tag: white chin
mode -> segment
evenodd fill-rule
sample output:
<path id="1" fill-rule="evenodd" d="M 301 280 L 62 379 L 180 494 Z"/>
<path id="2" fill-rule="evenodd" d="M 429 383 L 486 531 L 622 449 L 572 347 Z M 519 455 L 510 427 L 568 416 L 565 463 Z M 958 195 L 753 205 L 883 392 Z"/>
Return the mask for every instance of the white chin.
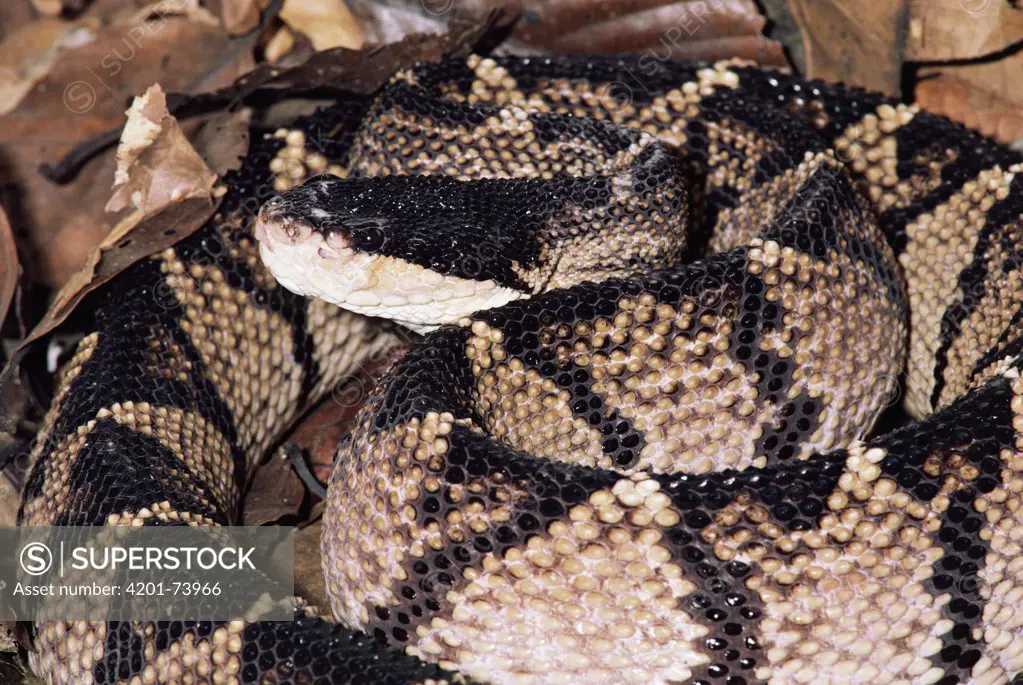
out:
<path id="1" fill-rule="evenodd" d="M 524 297 L 524 293 L 499 285 L 493 280 L 479 281 L 444 275 L 398 259 L 324 247 L 323 239 L 315 235 L 296 244 L 262 239 L 259 246 L 261 258 L 280 285 L 300 295 L 316 297 L 358 314 L 389 319 L 418 333 L 424 334 L 478 311 L 495 308 Z"/>

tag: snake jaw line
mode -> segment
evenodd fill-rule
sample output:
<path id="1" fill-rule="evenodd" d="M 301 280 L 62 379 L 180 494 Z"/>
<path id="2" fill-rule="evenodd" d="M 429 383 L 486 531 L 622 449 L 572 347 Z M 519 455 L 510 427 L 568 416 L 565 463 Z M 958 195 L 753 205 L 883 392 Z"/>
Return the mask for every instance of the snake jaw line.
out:
<path id="1" fill-rule="evenodd" d="M 318 230 L 308 222 L 283 214 L 272 199 L 261 210 L 254 230 L 262 260 L 282 286 L 300 295 L 318 297 L 349 311 L 393 320 L 423 335 L 441 325 L 453 323 L 473 312 L 503 305 L 526 296 L 522 292 L 498 285 L 493 279 L 475 280 L 446 275 L 403 260 L 353 249 L 342 232 Z"/>

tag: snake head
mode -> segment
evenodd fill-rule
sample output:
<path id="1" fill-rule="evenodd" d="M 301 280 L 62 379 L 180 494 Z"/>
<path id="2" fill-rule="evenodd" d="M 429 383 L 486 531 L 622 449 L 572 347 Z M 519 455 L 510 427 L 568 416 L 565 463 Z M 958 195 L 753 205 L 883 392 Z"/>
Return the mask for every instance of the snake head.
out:
<path id="1" fill-rule="evenodd" d="M 263 261 L 282 285 L 299 294 L 318 297 L 353 311 L 391 319 L 421 332 L 455 321 L 478 310 L 491 308 L 531 294 L 515 270 L 537 243 L 527 230 L 530 221 L 519 222 L 509 212 L 498 213 L 496 222 L 475 185 L 440 177 L 391 177 L 347 180 L 324 174 L 262 205 L 254 231 Z"/>

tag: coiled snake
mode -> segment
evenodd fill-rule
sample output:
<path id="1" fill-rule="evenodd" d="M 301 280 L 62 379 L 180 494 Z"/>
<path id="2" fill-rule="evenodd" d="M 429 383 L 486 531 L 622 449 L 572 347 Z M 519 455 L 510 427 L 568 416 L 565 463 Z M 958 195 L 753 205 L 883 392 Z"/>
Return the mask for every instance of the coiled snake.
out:
<path id="1" fill-rule="evenodd" d="M 1016 154 L 958 125 L 882 96 L 728 62 L 706 65 L 628 58 L 471 58 L 401 71 L 372 102 L 344 101 L 255 146 L 217 215 L 198 234 L 123 274 L 66 370 L 37 447 L 21 514 L 31 524 L 230 523 L 253 466 L 302 409 L 395 337 L 363 314 L 388 317 L 429 334 L 396 364 L 369 398 L 339 452 L 328 495 L 321 550 L 336 626 L 298 611 L 295 623 L 48 623 L 37 626 L 35 668 L 51 682 L 213 682 L 776 683 L 1006 683 L 1023 671 L 1023 385 L 1019 372 L 1023 333 L 1023 165 Z M 297 178 L 335 167 L 263 206 L 254 235 L 245 210 L 263 175 L 284 160 L 298 166 Z M 869 431 L 901 385 L 912 423 L 877 437 Z M 281 286 L 341 303 L 351 313 Z"/>

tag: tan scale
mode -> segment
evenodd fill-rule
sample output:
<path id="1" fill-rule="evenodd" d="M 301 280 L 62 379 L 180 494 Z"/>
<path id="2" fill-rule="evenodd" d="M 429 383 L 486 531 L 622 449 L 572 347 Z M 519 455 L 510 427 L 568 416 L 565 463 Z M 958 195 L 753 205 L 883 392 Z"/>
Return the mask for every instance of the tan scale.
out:
<path id="1" fill-rule="evenodd" d="M 849 440 L 864 437 L 897 385 L 903 354 L 899 341 L 904 340 L 905 325 L 883 287 L 870 277 L 865 267 L 841 253 L 831 254 L 828 261 L 819 261 L 773 242 L 754 238 L 749 256 L 751 272 L 758 274 L 770 286 L 764 293 L 764 301 L 780 303 L 785 312 L 783 322 L 799 334 L 795 341 L 784 337 L 785 328 L 775 336 L 766 336 L 760 350 L 770 349 L 793 364 L 792 383 L 786 394 L 789 399 L 820 399 L 823 405 L 815 432 L 799 447 L 799 457 L 849 444 Z M 872 321 L 872 327 L 885 335 L 869 334 L 863 327 L 863 321 Z"/>
<path id="2" fill-rule="evenodd" d="M 274 132 L 271 137 L 283 140 L 285 143 L 270 162 L 269 171 L 274 175 L 273 188 L 275 192 L 284 192 L 312 176 L 327 173 L 342 176 L 344 172 L 340 165 L 330 163 L 322 153 L 307 144 L 305 133 L 297 129 L 290 130 L 282 128 Z"/>
<path id="3" fill-rule="evenodd" d="M 758 506 L 718 514 L 723 557 L 744 560 L 756 570 L 746 579 L 746 587 L 758 593 L 765 609 L 759 628 L 769 666 L 761 666 L 755 675 L 771 684 L 800 683 L 934 683 L 945 674 L 926 657 L 943 648 L 941 637 L 954 627 L 952 621 L 942 618 L 941 608 L 951 595 L 932 596 L 922 585 L 945 554 L 934 536 L 941 525 L 940 513 L 948 506 L 948 494 L 956 488 L 954 480 L 930 503 L 919 502 L 882 474 L 877 464 L 886 454 L 879 448 L 867 450 L 859 443 L 850 449 L 846 473 L 828 499 L 829 510 L 813 531 L 786 533 Z M 752 535 L 724 534 L 728 530 L 740 530 L 739 523 L 747 525 Z"/>
<path id="4" fill-rule="evenodd" d="M 320 548 L 345 546 L 357 553 L 342 562 L 325 565 L 325 573 L 335 615 L 352 624 L 364 623 L 369 620 L 367 605 L 389 607 L 401 604 L 394 590 L 395 584 L 409 577 L 402 563 L 425 555 L 427 548 L 444 549 L 448 540 L 460 542 L 475 534 L 485 532 L 492 524 L 510 521 L 515 494 L 508 484 L 471 480 L 454 489 L 453 497 L 458 501 L 475 497 L 497 486 L 507 506 L 489 507 L 468 502 L 457 520 L 447 521 L 448 527 L 442 533 L 438 527 L 423 528 L 416 523 L 417 511 L 424 496 L 440 491 L 441 481 L 433 474 L 443 462 L 454 420 L 450 414 L 429 413 L 422 421 L 414 420 L 388 434 L 377 436 L 358 459 L 337 465 L 331 478 L 332 487 L 338 488 L 339 496 L 328 499 L 326 516 L 337 522 L 332 536 L 324 534 Z M 399 446 L 414 449 L 411 459 L 408 452 L 399 453 Z"/>
<path id="5" fill-rule="evenodd" d="M 385 350 L 399 341 L 399 337 L 388 330 L 373 326 L 372 321 L 365 317 L 350 313 L 322 300 L 310 299 L 307 305 L 306 317 L 308 331 L 314 342 L 313 357 L 322 375 L 310 394 L 317 396 L 327 392 L 343 377 L 359 367 L 363 360 L 371 360 L 382 354 Z"/>
<path id="6" fill-rule="evenodd" d="M 61 459 L 50 459 L 44 465 L 42 491 L 39 496 L 23 503 L 22 525 L 37 526 L 49 525 L 64 514 L 69 503 L 69 485 L 71 473 L 77 461 L 77 453 L 87 444 L 90 434 L 97 424 L 96 419 L 92 419 L 80 425 L 52 447 L 51 453 L 60 455 Z"/>
<path id="7" fill-rule="evenodd" d="M 1009 329 L 1015 314 L 1023 303 L 1023 269 L 1011 267 L 1010 261 L 1015 258 L 1013 246 L 1023 240 L 1023 217 L 1015 221 L 1005 224 L 992 234 L 987 250 L 980 257 L 987 266 L 987 273 L 981 285 L 981 292 L 973 294 L 978 301 L 968 318 L 960 324 L 961 332 L 951 343 L 946 351 L 947 366 L 944 371 L 945 384 L 937 403 L 939 408 L 991 377 L 991 372 L 971 377 L 975 364 L 990 350 L 999 351 L 1017 335 L 1023 332 L 1018 323 L 1015 330 Z M 985 187 L 996 195 L 999 188 L 1007 188 L 1015 173 L 1023 172 L 1023 165 L 1016 165 L 1001 179 L 990 179 Z M 974 222 L 981 222 L 980 215 L 994 202 L 991 196 L 981 199 L 983 190 L 977 187 L 972 199 L 979 204 L 988 204 L 972 211 Z M 1003 336 L 1009 340 L 998 342 Z"/>
<path id="8" fill-rule="evenodd" d="M 156 439 L 173 454 L 180 455 L 190 472 L 205 484 L 214 498 L 228 511 L 233 511 L 237 503 L 237 490 L 235 482 L 234 461 L 229 442 L 214 426 L 197 414 L 173 407 L 154 406 L 147 402 L 116 403 L 99 411 L 96 419 L 110 418 L 122 425 Z M 209 503 L 212 509 L 217 510 L 222 507 Z"/>
<path id="9" fill-rule="evenodd" d="M 834 158 L 821 154 L 805 161 L 795 168 L 789 169 L 767 181 L 757 188 L 744 193 L 735 206 L 720 212 L 715 223 L 715 229 L 710 240 L 709 249 L 710 253 L 720 253 L 747 242 L 757 235 L 764 227 L 774 221 L 782 207 L 788 202 L 806 180 L 824 163 L 834 164 Z"/>
<path id="10" fill-rule="evenodd" d="M 894 134 L 897 129 L 909 123 L 919 111 L 919 105 L 896 105 L 883 104 L 844 131 L 833 143 L 833 148 L 854 174 L 863 178 L 866 186 L 866 195 L 876 209 L 881 212 L 893 207 L 906 206 L 915 201 L 928 189 L 926 183 L 921 187 L 916 187 L 908 181 L 900 178 L 897 173 L 898 147 Z M 937 177 L 940 184 L 940 168 Z"/>
<path id="11" fill-rule="evenodd" d="M 74 462 L 74 454 L 84 443 L 84 437 L 77 430 L 48 452 L 53 455 L 44 466 L 45 471 L 43 491 L 39 498 L 24 503 L 24 525 L 44 525 L 53 519 L 49 510 L 51 501 L 66 501 L 64 490 L 67 486 L 66 477 L 70 470 L 70 462 Z M 61 371 L 60 381 L 49 409 L 44 416 L 30 455 L 33 464 L 40 459 L 49 444 L 51 433 L 73 382 L 80 375 L 82 368 L 91 358 L 99 341 L 99 332 L 94 332 L 83 338 L 72 357 Z M 58 478 L 57 482 L 51 481 L 54 477 Z"/>
<path id="12" fill-rule="evenodd" d="M 264 451 L 278 432 L 289 423 L 301 398 L 302 368 L 286 363 L 293 355 L 291 326 L 277 314 L 256 306 L 246 292 L 230 288 L 223 273 L 218 268 L 182 263 L 170 249 L 165 253 L 162 268 L 175 296 L 186 313 L 180 325 L 198 351 L 221 398 L 239 420 L 236 427 L 243 450 Z"/>
<path id="13" fill-rule="evenodd" d="M 529 286 L 538 292 L 575 285 L 582 281 L 598 282 L 610 278 L 647 272 L 654 264 L 658 269 L 678 266 L 688 242 L 688 233 L 684 216 L 688 214 L 688 207 L 676 217 L 670 211 L 680 200 L 676 194 L 682 190 L 661 186 L 638 198 L 631 190 L 631 178 L 624 174 L 614 180 L 616 196 L 613 204 L 588 210 L 572 204 L 550 220 L 551 227 L 543 231 L 540 266 L 529 269 L 513 265 L 513 271 Z M 637 222 L 637 213 L 652 207 L 662 209 Z"/>
<path id="14" fill-rule="evenodd" d="M 398 110 L 381 113 L 366 131 L 356 139 L 353 170 L 364 176 L 378 176 L 409 173 L 445 175 L 462 180 L 477 178 L 537 178 L 552 179 L 558 172 L 574 176 L 593 175 L 628 166 L 639 146 L 611 155 L 593 141 L 579 137 L 554 143 L 540 143 L 525 109 L 508 107 L 479 125 L 451 124 L 419 118 Z M 429 147 L 419 147 L 424 131 L 434 140 Z M 495 141 L 495 133 L 502 136 Z"/>
<path id="15" fill-rule="evenodd" d="M 936 354 L 941 344 L 941 322 L 947 306 L 961 296 L 958 285 L 959 275 L 973 263 L 974 248 L 986 222 L 986 213 L 996 199 L 1004 199 L 1016 170 L 1005 171 L 995 168 L 982 172 L 932 211 L 919 216 L 906 226 L 907 246 L 898 259 L 907 276 L 907 292 L 910 302 L 910 343 L 907 374 L 907 407 L 918 417 L 931 412 L 931 396 L 935 382 L 934 373 Z"/>
<path id="16" fill-rule="evenodd" d="M 510 548 L 501 559 L 489 554 L 482 561 L 481 570 L 466 568 L 460 585 L 446 593 L 446 607 L 415 632 L 419 640 L 407 652 L 457 666 L 471 676 L 496 685 L 542 683 L 561 685 L 620 677 L 630 682 L 682 681 L 692 676 L 692 668 L 709 662 L 699 646 L 709 630 L 680 608 L 680 600 L 697 589 L 663 545 L 662 523 L 676 524 L 680 517 L 654 481 L 622 479 L 610 490 L 600 490 L 569 511 L 568 519 L 550 523 L 545 536 L 532 536 L 525 546 Z"/>
<path id="17" fill-rule="evenodd" d="M 716 332 L 690 335 L 696 303 L 683 301 L 681 309 L 657 304 L 649 293 L 636 300 L 622 298 L 617 316 L 541 333 L 541 342 L 556 346 L 557 358 L 587 369 L 595 381 L 591 390 L 644 434 L 646 444 L 631 471 L 704 473 L 720 469 L 767 465 L 753 462 L 755 441 L 762 436 L 761 424 L 772 422 L 776 407 L 758 400 L 755 381 L 729 353 L 734 323 L 705 314 L 698 324 Z M 863 336 L 862 321 L 874 321 L 879 328 L 896 331 L 904 327 L 882 289 L 872 286 L 866 275 L 846 258 L 834 254 L 831 263 L 817 262 L 790 249 L 756 239 L 749 255 L 751 272 L 766 282 L 765 300 L 783 306 L 785 328 L 761 342 L 761 351 L 769 350 L 796 366 L 786 398 L 821 399 L 824 405 L 815 434 L 800 448 L 799 456 L 842 445 L 865 434 L 894 386 L 902 352 L 895 346 L 900 336 Z M 616 468 L 599 448 L 603 437 L 580 417 L 573 417 L 570 393 L 509 356 L 500 342 L 502 334 L 477 320 L 467 350 L 477 382 L 481 412 L 494 436 L 537 456 L 604 468 Z M 617 346 L 632 342 L 627 351 L 595 352 L 606 336 Z"/>
<path id="18" fill-rule="evenodd" d="M 156 326 L 152 330 L 147 340 L 147 349 L 145 371 L 148 375 L 177 381 L 183 383 L 188 383 L 193 366 L 181 347 L 172 338 L 169 332 L 163 326 Z"/>
<path id="19" fill-rule="evenodd" d="M 972 669 L 971 676 L 980 684 L 1003 682 L 1023 670 L 1023 616 L 1018 608 L 1023 604 L 1023 379 L 1015 368 L 1005 373 L 1012 387 L 1011 407 L 1016 451 L 1006 450 L 1000 455 L 1003 466 L 1001 486 L 975 500 L 974 508 L 985 515 L 986 525 L 978 535 L 990 548 L 979 573 L 979 591 L 984 601 L 982 620 L 984 641 L 989 647 Z"/>

